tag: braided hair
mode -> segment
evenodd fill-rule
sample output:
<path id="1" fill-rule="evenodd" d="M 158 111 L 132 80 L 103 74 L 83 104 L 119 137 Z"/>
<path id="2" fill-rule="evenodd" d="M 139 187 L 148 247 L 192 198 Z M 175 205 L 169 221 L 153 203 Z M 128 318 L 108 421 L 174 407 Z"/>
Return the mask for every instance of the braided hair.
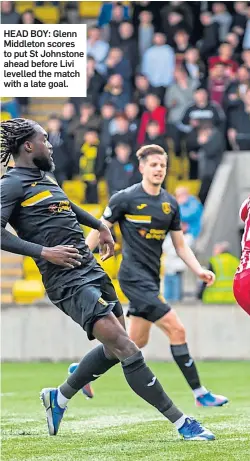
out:
<path id="1" fill-rule="evenodd" d="M 11 155 L 15 157 L 18 153 L 19 147 L 30 137 L 36 133 L 35 128 L 36 122 L 28 119 L 20 118 L 15 118 L 5 121 L 1 122 L 1 159 L 1 163 L 4 163 L 4 167 L 8 165 Z"/>

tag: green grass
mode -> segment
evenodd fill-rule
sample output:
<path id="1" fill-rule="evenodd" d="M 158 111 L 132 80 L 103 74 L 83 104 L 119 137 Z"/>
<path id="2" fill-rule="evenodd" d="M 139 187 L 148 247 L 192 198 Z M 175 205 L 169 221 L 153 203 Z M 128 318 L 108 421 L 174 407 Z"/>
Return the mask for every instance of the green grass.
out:
<path id="1" fill-rule="evenodd" d="M 195 408 L 193 401 L 193 397 L 178 370 L 174 364 L 152 363 L 150 365 L 176 404 L 185 412 L 196 417 L 215 433 L 217 438 L 215 442 L 185 442 L 178 439 L 175 428 L 169 423 L 155 410 L 134 394 L 126 384 L 119 365 L 94 383 L 95 399 L 86 401 L 80 393 L 71 401 L 58 435 L 54 437 L 48 437 L 45 415 L 38 396 L 41 388 L 56 386 L 64 381 L 67 368 L 66 364 L 37 363 L 31 364 L 2 364 L 2 461 L 34 460 L 41 461 L 124 461 L 128 460 L 169 461 L 232 461 L 237 460 L 250 461 L 250 362 L 218 362 L 216 363 L 200 363 L 199 368 L 204 384 L 215 392 L 227 395 L 231 404 L 221 408 Z"/>

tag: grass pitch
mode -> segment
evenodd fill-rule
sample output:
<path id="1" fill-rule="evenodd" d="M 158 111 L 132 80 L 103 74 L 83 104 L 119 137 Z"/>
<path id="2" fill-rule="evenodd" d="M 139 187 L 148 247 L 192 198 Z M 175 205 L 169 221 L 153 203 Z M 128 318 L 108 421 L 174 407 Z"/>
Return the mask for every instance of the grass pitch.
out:
<path id="1" fill-rule="evenodd" d="M 149 363 L 152 369 L 176 404 L 186 413 L 195 417 L 208 426 L 215 434 L 217 438 L 215 442 L 186 442 L 179 440 L 175 428 L 162 417 L 154 408 L 149 406 L 132 392 L 126 383 L 119 365 L 115 367 L 94 383 L 95 398 L 87 401 L 80 393 L 71 401 L 57 436 L 48 437 L 44 409 L 40 406 L 39 391 L 44 387 L 55 387 L 66 379 L 68 364 L 35 363 L 23 364 L 2 364 L 2 461 L 36 460 L 41 461 L 119 461 L 133 460 L 162 461 L 250 461 L 250 362 L 226 362 L 208 363 L 199 363 L 199 369 L 204 385 L 215 392 L 227 395 L 230 400 L 229 405 L 221 408 L 196 408 L 190 391 L 175 364 Z"/>

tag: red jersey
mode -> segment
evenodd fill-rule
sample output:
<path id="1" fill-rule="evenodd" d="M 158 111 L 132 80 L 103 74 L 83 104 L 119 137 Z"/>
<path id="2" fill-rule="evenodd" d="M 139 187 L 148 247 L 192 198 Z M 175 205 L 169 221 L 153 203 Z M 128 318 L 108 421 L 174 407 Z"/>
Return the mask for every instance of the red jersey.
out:
<path id="1" fill-rule="evenodd" d="M 246 270 L 250 270 L 250 195 L 243 203 L 240 209 L 239 213 L 240 217 L 245 224 L 244 229 L 244 231 L 241 244 L 242 248 L 242 256 L 241 254 L 240 264 L 237 270 L 236 274 L 238 274 Z"/>

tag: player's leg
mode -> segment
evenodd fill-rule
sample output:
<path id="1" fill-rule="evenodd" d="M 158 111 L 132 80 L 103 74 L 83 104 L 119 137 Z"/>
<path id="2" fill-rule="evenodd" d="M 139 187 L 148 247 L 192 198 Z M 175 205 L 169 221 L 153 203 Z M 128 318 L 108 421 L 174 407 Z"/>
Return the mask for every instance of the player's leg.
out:
<path id="1" fill-rule="evenodd" d="M 83 385 L 82 390 L 83 394 L 88 398 L 92 398 L 94 396 L 93 389 L 90 383 L 96 380 L 112 367 L 120 361 L 109 351 L 107 347 L 101 345 L 94 349 L 96 355 L 94 358 L 93 351 L 86 355 L 80 363 L 74 363 L 69 366 L 69 373 L 70 375 L 78 369 L 77 374 L 76 372 L 72 378 L 68 381 L 73 383 L 73 378 L 84 382 L 86 378 L 85 377 L 85 370 L 87 365 L 87 361 L 93 362 L 92 368 L 95 363 L 96 372 L 89 376 L 90 380 L 88 383 Z M 112 311 L 124 329 L 126 328 L 125 321 L 121 304 L 118 300 L 115 290 L 110 278 L 106 274 L 102 281 L 101 286 L 101 291 L 102 297 L 105 302 L 115 303 L 114 307 Z M 90 369 L 91 372 L 91 366 Z"/>
<path id="2" fill-rule="evenodd" d="M 98 316 L 92 326 L 91 335 L 100 341 L 111 354 L 121 361 L 122 366 L 125 377 L 128 383 L 134 392 L 157 409 L 171 422 L 176 426 L 182 436 L 187 440 L 214 440 L 213 434 L 201 426 L 198 422 L 187 417 L 176 407 L 164 391 L 160 384 L 149 368 L 145 364 L 142 354 L 137 347 L 129 338 L 124 328 L 112 312 L 106 314 L 102 317 Z M 65 409 L 60 406 L 58 400 L 58 390 L 54 389 L 48 389 L 43 391 L 42 397 L 46 410 L 50 435 L 55 435 L 58 431 Z M 68 384 L 66 392 L 69 392 L 71 386 Z M 89 337 L 91 329 L 87 329 Z M 65 392 L 64 387 L 59 388 Z M 86 369 L 86 375 L 90 371 Z M 82 384 L 78 383 L 79 389 Z M 78 390 L 73 388 L 73 392 Z"/>
<path id="3" fill-rule="evenodd" d="M 150 369 L 145 363 L 141 352 L 128 336 L 126 332 L 118 322 L 115 316 L 112 313 L 95 322 L 93 329 L 93 335 L 109 349 L 121 362 L 125 378 L 133 391 L 142 398 L 161 412 L 168 420 L 174 424 L 185 439 L 194 440 L 214 440 L 213 434 L 205 429 L 196 421 L 185 416 L 174 404 L 164 391 L 161 385 Z M 191 424 L 191 433 L 189 433 L 190 429 Z"/>
<path id="4" fill-rule="evenodd" d="M 225 396 L 211 394 L 205 387 L 201 385 L 200 379 L 198 373 L 194 360 L 190 355 L 188 345 L 186 339 L 186 332 L 182 323 L 174 310 L 172 309 L 162 317 L 158 319 L 155 323 L 168 337 L 170 341 L 171 352 L 174 359 L 192 390 L 194 394 L 198 406 L 221 406 L 228 402 L 228 400 Z"/>
<path id="5" fill-rule="evenodd" d="M 130 318 L 129 325 L 129 336 L 132 341 L 136 344 L 139 349 L 141 349 L 147 345 L 149 339 L 150 329 L 151 329 L 152 323 L 145 319 L 141 317 L 130 315 L 129 320 Z"/>
<path id="6" fill-rule="evenodd" d="M 67 404 L 68 399 L 73 397 L 78 391 L 79 386 L 83 393 L 88 398 L 93 398 L 94 394 L 91 383 L 99 378 L 111 368 L 119 362 L 116 356 L 106 347 L 101 344 L 84 356 L 80 363 L 74 363 L 69 366 L 69 376 L 66 382 L 59 389 L 59 402 L 64 405 Z M 125 330 L 125 320 L 123 314 L 116 318 Z"/>

